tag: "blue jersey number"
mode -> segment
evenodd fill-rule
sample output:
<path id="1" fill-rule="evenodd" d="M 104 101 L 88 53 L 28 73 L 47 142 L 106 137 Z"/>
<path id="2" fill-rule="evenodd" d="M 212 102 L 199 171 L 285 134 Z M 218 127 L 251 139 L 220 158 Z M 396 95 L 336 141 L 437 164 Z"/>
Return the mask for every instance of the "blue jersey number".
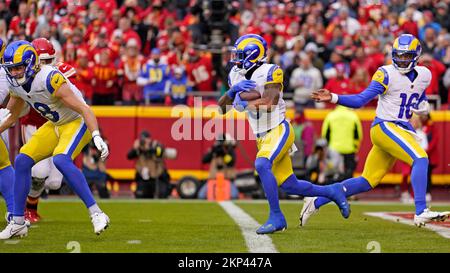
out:
<path id="1" fill-rule="evenodd" d="M 59 119 L 59 114 L 55 111 L 51 111 L 51 110 L 48 105 L 36 102 L 33 107 L 44 117 L 53 122 L 57 122 Z"/>
<path id="2" fill-rule="evenodd" d="M 401 92 L 400 97 L 402 100 L 400 107 L 400 112 L 399 110 L 398 118 L 402 119 L 404 115 L 405 117 L 405 118 L 409 119 L 412 117 L 412 113 L 410 109 L 419 99 L 419 94 L 417 93 L 412 93 L 408 100 L 408 94 L 404 93 L 402 93 Z"/>

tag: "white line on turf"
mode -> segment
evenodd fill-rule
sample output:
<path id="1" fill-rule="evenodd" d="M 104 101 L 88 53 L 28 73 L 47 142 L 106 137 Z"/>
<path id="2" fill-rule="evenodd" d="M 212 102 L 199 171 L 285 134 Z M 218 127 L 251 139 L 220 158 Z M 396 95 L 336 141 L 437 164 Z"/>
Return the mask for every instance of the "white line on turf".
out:
<path id="1" fill-rule="evenodd" d="M 364 213 L 369 216 L 382 218 L 382 219 L 405 224 L 413 226 L 415 226 L 412 220 L 403 218 L 389 214 L 384 212 L 366 212 L 368 213 Z M 437 233 L 443 237 L 446 238 L 450 239 L 450 228 L 434 225 L 430 223 L 422 227 L 433 231 Z"/>
<path id="2" fill-rule="evenodd" d="M 141 240 L 130 240 L 126 242 L 128 243 L 126 244 L 141 244 Z"/>
<path id="3" fill-rule="evenodd" d="M 143 223 L 149 223 L 153 221 L 150 219 L 139 219 L 138 222 Z"/>
<path id="4" fill-rule="evenodd" d="M 241 230 L 247 246 L 249 252 L 254 253 L 278 253 L 270 237 L 266 235 L 257 235 L 255 231 L 260 225 L 257 221 L 239 207 L 230 201 L 222 201 L 224 202 L 219 202 L 219 204 L 239 226 Z"/>
<path id="5" fill-rule="evenodd" d="M 16 245 L 17 244 L 21 241 L 19 240 L 7 240 L 3 242 L 5 243 L 4 244 Z"/>

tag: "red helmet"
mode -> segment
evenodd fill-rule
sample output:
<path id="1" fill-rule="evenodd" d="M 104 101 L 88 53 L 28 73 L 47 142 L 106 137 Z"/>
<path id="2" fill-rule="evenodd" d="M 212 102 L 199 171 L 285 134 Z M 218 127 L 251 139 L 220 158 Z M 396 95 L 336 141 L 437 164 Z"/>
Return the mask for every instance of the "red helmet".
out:
<path id="1" fill-rule="evenodd" d="M 45 38 L 38 38 L 34 40 L 33 39 L 32 44 L 36 51 L 38 55 L 40 60 L 44 60 L 55 59 L 56 55 L 56 52 L 51 42 Z"/>

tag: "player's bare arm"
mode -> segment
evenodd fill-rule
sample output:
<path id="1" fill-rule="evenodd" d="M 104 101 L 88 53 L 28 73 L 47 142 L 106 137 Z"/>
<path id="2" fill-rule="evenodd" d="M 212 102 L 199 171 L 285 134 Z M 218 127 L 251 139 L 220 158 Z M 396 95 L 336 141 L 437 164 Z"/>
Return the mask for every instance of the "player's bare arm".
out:
<path id="1" fill-rule="evenodd" d="M 101 156 L 102 160 L 106 160 L 109 154 L 109 150 L 107 145 L 104 141 L 100 135 L 99 129 L 98 125 L 97 120 L 92 110 L 85 102 L 81 100 L 75 95 L 67 84 L 66 82 L 55 92 L 55 96 L 60 99 L 61 99 L 65 106 L 79 113 L 83 118 L 88 128 L 92 135 L 93 140 L 96 147 L 101 152 Z"/>
<path id="2" fill-rule="evenodd" d="M 233 107 L 226 107 L 228 106 L 232 106 L 233 102 L 233 99 L 227 94 L 225 94 L 219 99 L 218 104 L 220 109 L 220 113 L 223 114 L 227 114 L 225 113 L 229 112 L 227 111 Z"/>
<path id="3" fill-rule="evenodd" d="M 268 112 L 271 112 L 278 103 L 278 102 L 282 88 L 282 84 L 280 83 L 270 83 L 265 85 L 265 89 L 263 94 L 261 98 L 254 100 L 248 102 L 248 109 L 253 110 L 267 109 Z"/>
<path id="4" fill-rule="evenodd" d="M 25 103 L 21 98 L 14 96 L 10 96 L 10 99 L 7 105 L 7 109 L 9 110 L 10 114 L 1 124 L 0 127 L 0 133 L 4 132 L 6 130 L 12 126 L 18 119 L 22 110 L 25 105 Z"/>
<path id="5" fill-rule="evenodd" d="M 83 101 L 76 97 L 77 96 L 73 93 L 68 84 L 64 83 L 55 93 L 55 97 L 59 98 L 63 102 L 65 106 L 79 113 L 83 118 L 88 128 L 91 133 L 98 130 L 98 125 L 97 120 L 91 108 Z"/>

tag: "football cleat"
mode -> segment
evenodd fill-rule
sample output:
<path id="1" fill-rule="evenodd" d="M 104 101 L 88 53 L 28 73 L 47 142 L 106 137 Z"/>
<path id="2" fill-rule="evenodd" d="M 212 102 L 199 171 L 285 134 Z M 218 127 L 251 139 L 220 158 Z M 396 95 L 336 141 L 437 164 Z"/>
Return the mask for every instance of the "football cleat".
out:
<path id="1" fill-rule="evenodd" d="M 341 183 L 338 183 L 328 186 L 332 188 L 333 193 L 330 197 L 331 200 L 335 202 L 338 206 L 340 210 L 341 214 L 344 218 L 348 218 L 349 217 L 351 212 L 350 205 L 347 200 L 345 193 L 346 189 Z"/>
<path id="2" fill-rule="evenodd" d="M 99 213 L 95 213 L 91 215 L 91 221 L 94 227 L 94 230 L 95 234 L 99 235 L 109 226 L 110 220 L 108 216 L 104 213 L 103 212 Z"/>
<path id="3" fill-rule="evenodd" d="M 316 209 L 315 205 L 314 203 L 317 198 L 318 197 L 305 197 L 304 200 L 304 204 L 301 211 L 299 219 L 299 225 L 300 227 L 305 226 L 310 217 L 315 214 L 318 213 L 319 209 Z"/>
<path id="4" fill-rule="evenodd" d="M 448 218 L 450 217 L 450 211 L 442 212 L 437 212 L 428 210 L 430 209 L 426 209 L 419 215 L 414 215 L 414 224 L 418 227 L 425 226 L 425 224 L 431 222 L 431 221 L 440 222 L 444 221 Z"/>
<path id="5" fill-rule="evenodd" d="M 41 219 L 40 215 L 38 214 L 37 210 L 31 209 L 26 209 L 25 212 L 25 219 L 31 223 L 35 223 L 40 221 Z"/>
<path id="6" fill-rule="evenodd" d="M 28 227 L 26 221 L 22 224 L 17 224 L 12 220 L 11 220 L 4 230 L 0 233 L 0 240 L 6 240 L 15 237 L 19 237 L 21 238 L 27 236 L 28 232 Z"/>
<path id="7" fill-rule="evenodd" d="M 282 214 L 279 216 L 270 216 L 268 221 L 260 227 L 257 229 L 256 233 L 261 235 L 262 234 L 270 234 L 278 231 L 282 231 L 286 229 L 287 229 L 287 224 L 284 216 Z"/>

